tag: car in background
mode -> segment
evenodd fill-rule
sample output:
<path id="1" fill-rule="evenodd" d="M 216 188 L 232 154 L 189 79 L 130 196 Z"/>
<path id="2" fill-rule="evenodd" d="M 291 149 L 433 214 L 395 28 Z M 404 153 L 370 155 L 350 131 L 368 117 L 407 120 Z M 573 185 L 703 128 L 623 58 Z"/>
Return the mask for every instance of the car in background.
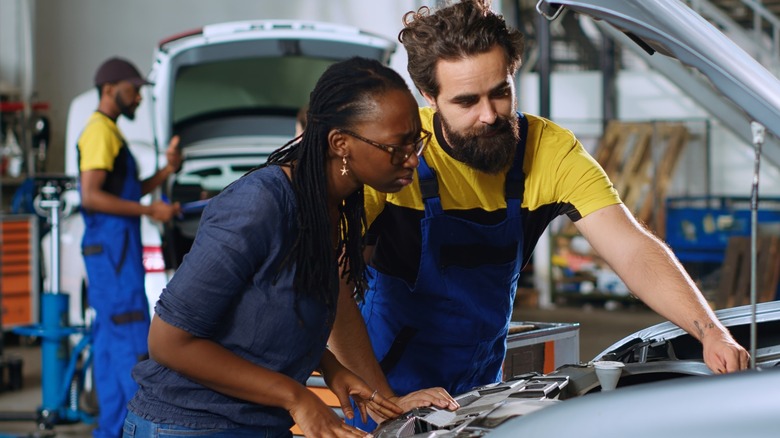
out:
<path id="1" fill-rule="evenodd" d="M 666 322 L 635 333 L 610 346 L 588 363 L 566 364 L 547 374 L 532 373 L 505 377 L 506 381 L 477 388 L 455 397 L 462 407 L 453 412 L 427 408 L 418 408 L 383 424 L 373 432 L 373 437 L 596 437 L 629 436 L 633 438 L 706 436 L 711 437 L 777 437 L 780 428 L 780 300 L 716 311 L 716 316 L 732 333 L 736 341 L 753 353 L 754 367 L 746 371 L 715 376 L 704 363 L 701 343 L 676 326 Z M 686 68 L 694 68 L 735 112 L 741 114 L 742 130 L 766 128 L 766 141 L 776 147 L 780 129 L 780 81 L 713 26 L 679 0 L 539 0 L 537 9 L 552 19 L 560 14 L 561 8 L 590 17 L 609 35 L 629 36 L 622 41 L 639 44 L 651 56 L 675 58 Z M 622 368 L 616 390 L 602 391 L 594 365 L 597 361 L 617 362 Z M 758 135 L 754 135 L 754 143 L 765 141 Z"/>
<path id="2" fill-rule="evenodd" d="M 148 80 L 154 84 L 142 88 L 142 102 L 133 121 L 120 117 L 118 123 L 139 166 L 139 176 L 145 179 L 165 164 L 165 150 L 171 137 L 178 134 L 184 159 L 181 171 L 169 179 L 161 190 L 146 196 L 142 202 L 160 199 L 183 203 L 183 215 L 164 225 L 142 218 L 142 236 L 147 295 L 152 308 L 172 273 L 191 246 L 204 204 L 227 185 L 252 168 L 264 163 L 270 153 L 294 137 L 296 113 L 308 101 L 309 95 L 321 73 L 333 63 L 355 56 L 377 59 L 387 65 L 396 48 L 395 42 L 350 26 L 311 21 L 281 20 L 257 20 L 215 24 L 171 37 L 159 43 Z M 72 213 L 60 221 L 61 291 L 70 294 L 70 323 L 83 323 L 86 309 L 85 291 L 88 285 L 80 248 L 84 225 L 78 210 L 79 196 L 68 195 Z M 78 178 L 76 140 L 98 101 L 96 90 L 90 90 L 72 100 L 67 119 L 65 173 Z M 49 241 L 47 235 L 42 243 L 44 272 L 50 272 Z M 45 290 L 52 290 L 46 279 Z"/>

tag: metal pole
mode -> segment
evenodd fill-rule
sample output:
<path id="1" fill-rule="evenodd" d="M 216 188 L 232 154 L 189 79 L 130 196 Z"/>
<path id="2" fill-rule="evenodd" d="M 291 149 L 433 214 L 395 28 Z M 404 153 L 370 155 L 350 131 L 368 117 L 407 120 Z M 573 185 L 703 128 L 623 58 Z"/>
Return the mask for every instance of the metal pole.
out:
<path id="1" fill-rule="evenodd" d="M 615 45 L 613 40 L 609 36 L 602 32 L 601 59 L 602 83 L 603 90 L 602 91 L 603 96 L 602 105 L 602 132 L 606 131 L 607 123 L 617 117 L 617 102 L 616 57 Z"/>
<path id="2" fill-rule="evenodd" d="M 539 48 L 538 70 L 539 80 L 539 115 L 546 118 L 551 118 L 551 88 L 550 84 L 552 71 L 550 26 L 548 19 L 542 15 L 539 15 L 537 21 L 537 41 Z"/>
<path id="3" fill-rule="evenodd" d="M 60 270 L 59 247 L 60 234 L 59 225 L 59 219 L 61 203 L 59 196 L 59 189 L 55 183 L 49 182 L 41 190 L 42 197 L 40 203 L 41 209 L 49 209 L 49 221 L 51 225 L 50 239 L 51 259 L 51 275 L 50 288 L 49 292 L 56 294 L 60 293 Z"/>
<path id="4" fill-rule="evenodd" d="M 751 194 L 751 231 L 750 272 L 750 291 L 751 311 L 750 334 L 750 368 L 755 368 L 756 353 L 757 325 L 756 319 L 757 293 L 757 229 L 759 175 L 761 148 L 763 144 L 765 136 L 765 127 L 761 124 L 754 121 L 751 124 L 755 154 L 754 171 Z"/>

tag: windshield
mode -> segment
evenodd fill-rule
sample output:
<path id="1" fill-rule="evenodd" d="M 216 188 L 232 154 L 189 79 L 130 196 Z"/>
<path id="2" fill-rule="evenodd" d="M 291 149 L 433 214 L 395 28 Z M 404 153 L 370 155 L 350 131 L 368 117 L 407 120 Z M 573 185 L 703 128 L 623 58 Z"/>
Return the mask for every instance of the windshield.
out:
<path id="1" fill-rule="evenodd" d="M 173 124 L 206 115 L 223 114 L 227 111 L 233 114 L 293 114 L 308 101 L 309 94 L 316 81 L 328 66 L 335 61 L 328 59 L 290 56 L 282 58 L 276 57 L 263 57 L 236 59 L 192 65 L 180 68 L 176 74 L 173 99 Z"/>

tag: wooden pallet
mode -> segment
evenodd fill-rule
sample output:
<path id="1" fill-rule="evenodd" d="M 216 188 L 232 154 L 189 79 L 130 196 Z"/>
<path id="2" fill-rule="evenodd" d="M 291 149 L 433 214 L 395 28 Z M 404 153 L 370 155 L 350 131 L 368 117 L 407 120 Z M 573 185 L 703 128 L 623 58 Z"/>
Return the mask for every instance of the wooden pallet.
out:
<path id="1" fill-rule="evenodd" d="M 688 130 L 683 123 L 660 122 L 634 123 L 630 122 L 610 121 L 593 156 L 602 166 L 627 207 L 639 221 L 645 224 L 663 239 L 665 218 L 664 201 L 672 179 L 675 168 L 689 138 Z M 661 159 L 654 163 L 653 153 L 656 148 L 661 148 Z"/>
<path id="2" fill-rule="evenodd" d="M 714 306 L 718 309 L 750 304 L 750 237 L 740 237 L 730 237 L 728 243 L 722 268 L 718 290 L 714 298 Z M 766 302 L 774 300 L 780 279 L 780 236 L 759 236 L 757 240 L 757 282 L 756 289 L 758 302 Z"/>
<path id="3" fill-rule="evenodd" d="M 684 123 L 659 121 L 651 122 L 625 122 L 613 120 L 609 122 L 592 157 L 600 164 L 620 196 L 624 204 L 636 219 L 661 239 L 665 237 L 666 213 L 665 209 L 667 193 L 671 185 L 676 167 L 689 140 L 689 131 Z M 579 234 L 572 222 L 567 222 L 557 231 L 557 235 L 569 236 Z M 613 295 L 591 294 L 588 299 L 601 298 L 613 300 Z M 576 282 L 582 282 L 582 279 L 571 279 Z M 632 297 L 626 300 L 636 300 Z"/>

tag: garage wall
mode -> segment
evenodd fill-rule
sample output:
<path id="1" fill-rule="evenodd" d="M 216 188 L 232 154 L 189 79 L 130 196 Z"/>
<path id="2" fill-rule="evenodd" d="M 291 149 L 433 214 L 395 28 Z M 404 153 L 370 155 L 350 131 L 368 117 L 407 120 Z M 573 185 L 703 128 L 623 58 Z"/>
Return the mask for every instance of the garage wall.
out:
<path id="1" fill-rule="evenodd" d="M 0 94 L 6 95 L 18 91 L 21 87 L 20 73 L 17 67 L 21 65 L 23 61 L 21 52 L 24 39 L 23 30 L 21 27 L 23 4 L 16 0 L 0 0 Z"/>
<path id="2" fill-rule="evenodd" d="M 272 0 L 78 0 L 56 1 L 30 0 L 0 0 L 0 47 L 2 51 L 0 77 L 16 87 L 20 86 L 16 72 L 21 70 L 21 59 L 7 48 L 18 44 L 18 33 L 13 31 L 21 2 L 28 2 L 32 7 L 35 71 L 33 75 L 37 99 L 50 102 L 49 116 L 52 123 L 52 141 L 46 169 L 51 172 L 63 172 L 63 150 L 65 123 L 70 100 L 91 87 L 94 70 L 106 58 L 119 55 L 134 61 L 143 72 L 150 70 L 154 48 L 159 41 L 169 36 L 216 22 L 256 19 L 307 19 L 351 25 L 395 40 L 401 28 L 401 19 L 404 13 L 428 2 L 423 0 L 383 0 L 377 1 L 355 0 L 288 0 L 283 2 Z M 403 74 L 406 72 L 406 53 L 400 46 L 391 65 Z"/>
<path id="3" fill-rule="evenodd" d="M 121 55 L 134 61 L 143 72 L 148 71 L 152 62 L 153 49 L 160 40 L 174 34 L 219 22 L 252 19 L 310 19 L 350 25 L 396 40 L 403 14 L 422 5 L 435 5 L 437 0 L 197 0 L 0 0 L 0 92 L 13 87 L 21 91 L 28 76 L 38 99 L 50 102 L 49 116 L 52 122 L 52 143 L 47 165 L 49 172 L 63 172 L 66 115 L 71 99 L 91 87 L 94 70 L 106 57 Z M 576 78 L 559 74 L 554 79 L 553 118 L 574 130 L 585 140 L 599 137 L 600 122 L 594 116 L 600 113 L 600 82 L 596 72 Z M 691 103 L 673 85 L 663 86 L 656 76 L 645 73 L 640 85 L 630 81 L 621 85 L 621 102 L 632 102 L 621 106 L 621 116 L 632 119 L 706 117 L 706 112 Z M 738 142 L 727 132 L 714 136 L 713 193 L 740 194 L 748 193 L 752 166 L 752 151 L 745 145 L 733 146 Z M 534 113 L 538 89 L 533 75 L 528 75 L 519 89 L 521 108 Z M 776 167 L 762 166 L 763 195 L 780 195 L 780 173 Z M 24 58 L 26 24 L 22 22 L 28 12 L 34 56 L 28 63 Z M 391 65 L 406 77 L 406 54 L 400 45 Z M 582 86 L 583 79 L 593 86 Z M 31 75 L 23 73 L 33 67 Z M 494 7 L 502 3 L 494 0 Z"/>

